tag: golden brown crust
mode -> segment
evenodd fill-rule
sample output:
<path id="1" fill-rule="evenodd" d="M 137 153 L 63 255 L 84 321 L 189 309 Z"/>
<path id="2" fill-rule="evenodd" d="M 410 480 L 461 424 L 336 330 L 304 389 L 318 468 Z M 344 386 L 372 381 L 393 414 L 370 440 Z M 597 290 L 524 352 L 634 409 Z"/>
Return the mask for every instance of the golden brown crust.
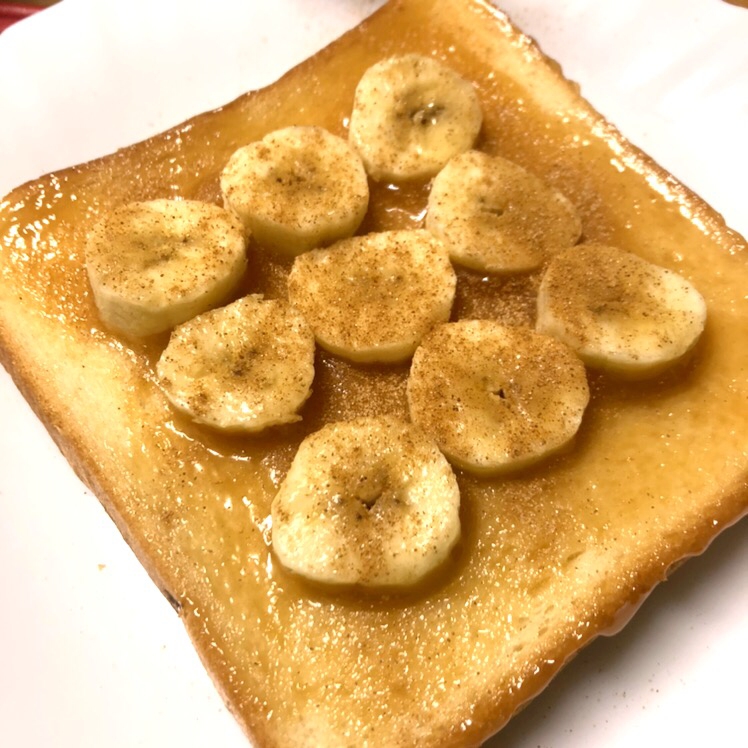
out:
<path id="1" fill-rule="evenodd" d="M 237 718 L 259 745 L 476 745 L 502 726 L 584 644 L 611 627 L 684 557 L 701 552 L 716 534 L 748 511 L 748 466 L 744 450 L 748 320 L 735 310 L 730 290 L 748 287 L 745 241 L 727 228 L 720 216 L 636 149 L 589 107 L 549 61 L 499 13 L 478 0 L 399 0 L 267 89 L 116 154 L 20 187 L 0 214 L 0 358 L 79 475 L 96 493 L 157 584 L 177 603 L 202 660 Z M 203 433 L 174 416 L 150 377 L 160 341 L 127 346 L 99 328 L 79 257 L 88 220 L 111 204 L 172 194 L 218 200 L 218 175 L 232 149 L 286 124 L 317 124 L 342 134 L 357 76 L 374 60 L 397 51 L 431 52 L 431 48 L 476 84 L 487 113 L 479 147 L 515 160 L 566 193 L 580 211 L 587 240 L 618 244 L 689 276 L 708 301 L 710 320 L 692 361 L 675 375 L 637 386 L 613 385 L 602 376 L 592 377 L 592 402 L 572 451 L 503 483 L 461 476 L 464 538 L 453 566 L 437 584 L 400 599 L 342 598 L 307 589 L 272 565 L 263 530 L 272 496 L 301 436 L 327 419 L 403 407 L 403 372 L 381 370 L 374 390 L 357 369 L 320 355 L 319 378 L 301 427 L 270 436 L 265 444 L 237 442 Z M 519 301 L 512 307 L 496 301 L 496 285 L 472 295 L 476 279 L 462 271 L 458 316 L 509 316 L 520 323 L 530 321 L 533 278 L 514 283 Z M 53 236 L 60 250 L 55 260 L 42 264 L 33 252 L 24 260 L 11 253 L 10 229 L 38 220 L 37 197 L 55 210 L 39 246 Z M 287 267 L 259 257 L 252 267 L 268 271 L 247 290 L 281 294 Z M 365 226 L 389 227 L 374 205 Z M 591 141 L 585 151 L 568 144 L 581 132 Z M 165 164 L 171 157 L 184 169 L 177 181 Z M 410 215 L 417 214 L 424 195 L 414 188 Z M 624 174 L 610 164 L 612 151 L 625 166 Z M 343 382 L 349 399 L 335 399 Z M 651 456 L 640 445 L 658 445 Z M 635 230 L 624 228 L 634 214 Z"/>

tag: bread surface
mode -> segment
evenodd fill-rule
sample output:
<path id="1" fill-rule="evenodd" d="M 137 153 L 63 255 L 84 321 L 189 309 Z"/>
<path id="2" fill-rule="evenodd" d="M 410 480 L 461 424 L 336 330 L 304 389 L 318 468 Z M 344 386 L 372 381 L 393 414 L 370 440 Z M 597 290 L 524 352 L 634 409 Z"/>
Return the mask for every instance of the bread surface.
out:
<path id="1" fill-rule="evenodd" d="M 748 328 L 739 292 L 748 282 L 744 243 L 706 206 L 637 151 L 588 107 L 533 46 L 489 8 L 473 3 L 454 20 L 456 2 L 397 2 L 271 88 L 116 155 L 19 188 L 1 215 L 3 288 L 0 321 L 3 361 L 83 479 L 93 488 L 158 584 L 175 601 L 205 663 L 243 726 L 263 745 L 471 745 L 485 738 L 536 692 L 581 645 L 612 625 L 680 560 L 702 548 L 746 509 L 745 407 L 748 354 L 740 350 Z M 435 586 L 403 599 L 334 598 L 306 589 L 274 567 L 264 532 L 270 499 L 300 436 L 330 418 L 382 410 L 402 411 L 403 369 L 379 370 L 373 383 L 355 368 L 320 355 L 318 394 L 301 428 L 249 443 L 220 439 L 176 419 L 148 377 L 161 342 L 126 345 L 99 328 L 80 263 L 82 241 L 90 221 L 109 204 L 167 194 L 217 199 L 216 175 L 234 147 L 299 118 L 343 133 L 355 81 L 367 65 L 390 52 L 432 49 L 477 84 L 488 116 L 480 147 L 513 158 L 563 189 L 582 212 L 586 239 L 615 243 L 689 276 L 708 300 L 708 330 L 693 360 L 670 376 L 636 387 L 593 377 L 595 399 L 574 450 L 550 464 L 501 483 L 460 477 L 464 500 L 465 541 L 453 567 Z M 494 316 L 516 324 L 532 322 L 532 280 L 482 290 L 474 275 L 462 273 L 458 315 Z M 369 230 L 417 220 L 426 192 L 415 187 L 399 196 L 394 220 L 381 190 L 368 220 Z M 285 267 L 258 252 L 248 289 L 281 294 Z M 9 238 L 39 219 L 46 228 L 27 258 Z M 627 166 L 622 174 L 610 160 L 613 153 Z M 41 259 L 53 244 L 58 250 L 53 261 Z M 171 157 L 184 168 L 175 179 Z M 472 37 L 470 51 L 459 42 Z"/>

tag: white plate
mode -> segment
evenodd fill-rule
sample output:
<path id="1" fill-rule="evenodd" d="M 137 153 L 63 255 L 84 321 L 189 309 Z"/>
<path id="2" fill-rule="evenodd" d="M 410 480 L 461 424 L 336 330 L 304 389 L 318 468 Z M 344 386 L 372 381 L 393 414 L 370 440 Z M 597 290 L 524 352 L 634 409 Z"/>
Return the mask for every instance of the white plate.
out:
<path id="1" fill-rule="evenodd" d="M 160 746 L 243 748 L 247 742 L 217 697 L 175 615 L 136 561 L 93 496 L 83 489 L 6 375 L 0 369 L 0 601 L 0 744 L 8 746 L 78 748 Z M 374 0 L 277 0 L 273 3 L 190 0 L 66 0 L 57 6 L 11 28 L 0 37 L 0 194 L 45 172 L 105 154 L 268 82 L 358 21 L 379 3 Z M 748 235 L 745 177 L 748 172 L 748 11 L 717 0 L 505 0 L 502 7 L 582 84 L 583 93 L 630 138 L 724 213 L 731 226 Z M 502 743 L 520 748 L 598 746 L 739 744 L 744 735 L 744 673 L 748 671 L 748 526 L 745 521 L 724 534 L 705 555 L 686 564 L 669 583 L 658 589 L 622 635 L 592 644 L 503 734 Z"/>

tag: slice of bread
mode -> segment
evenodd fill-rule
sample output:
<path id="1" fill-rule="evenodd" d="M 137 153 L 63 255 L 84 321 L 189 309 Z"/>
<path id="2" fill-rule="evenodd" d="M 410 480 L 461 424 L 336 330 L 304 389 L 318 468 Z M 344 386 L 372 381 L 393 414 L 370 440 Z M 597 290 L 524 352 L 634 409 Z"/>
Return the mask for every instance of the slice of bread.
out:
<path id="1" fill-rule="evenodd" d="M 593 112 L 524 37 L 479 3 L 398 2 L 269 89 L 107 159 L 56 175 L 15 191 L 1 215 L 3 286 L 0 319 L 3 361 L 81 476 L 95 490 L 154 578 L 178 607 L 202 657 L 237 717 L 261 745 L 472 745 L 494 731 L 582 645 L 614 623 L 683 557 L 701 550 L 714 534 L 746 511 L 746 356 L 739 344 L 748 330 L 740 299 L 748 279 L 744 241 L 725 228 L 719 217 L 628 144 Z M 597 377 L 593 407 L 575 450 L 555 462 L 504 482 L 477 481 L 462 476 L 467 538 L 455 568 L 436 587 L 405 599 L 331 598 L 303 588 L 274 567 L 262 532 L 269 502 L 302 430 L 259 444 L 221 440 L 176 419 L 146 377 L 158 345 L 123 346 L 99 328 L 80 264 L 80 248 L 88 223 L 106 204 L 171 192 L 215 199 L 215 176 L 235 146 L 300 117 L 341 132 L 357 76 L 369 63 L 390 52 L 433 47 L 478 85 L 488 114 L 481 147 L 518 160 L 565 190 L 583 213 L 586 238 L 614 242 L 688 275 L 707 298 L 710 314 L 706 338 L 687 368 L 648 385 L 619 385 Z M 320 400 L 306 413 L 308 430 L 334 414 L 401 409 L 401 371 L 371 383 L 357 371 L 324 357 Z M 484 312 L 526 323 L 532 309 L 526 302 L 497 307 L 496 288 L 480 296 L 472 275 L 463 274 L 463 313 Z M 282 267 L 258 261 L 259 289 L 279 293 Z M 17 230 L 41 222 L 40 241 L 17 244 Z M 389 219 L 379 202 L 368 228 L 382 228 Z M 420 196 L 407 194 L 409 212 L 417 214 Z M 335 402 L 336 383 L 344 385 L 345 397 Z M 175 180 L 172 157 L 184 170 Z"/>

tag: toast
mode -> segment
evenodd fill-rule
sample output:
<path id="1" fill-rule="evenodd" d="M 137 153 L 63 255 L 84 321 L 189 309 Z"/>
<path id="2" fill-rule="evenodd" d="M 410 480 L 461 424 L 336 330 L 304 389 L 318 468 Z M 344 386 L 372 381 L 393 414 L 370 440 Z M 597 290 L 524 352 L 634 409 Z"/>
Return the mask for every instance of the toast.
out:
<path id="1" fill-rule="evenodd" d="M 636 415 L 641 412 L 656 416 L 656 411 L 666 403 L 674 408 L 701 406 L 707 394 L 693 392 L 705 382 L 716 388 L 715 392 L 734 397 L 735 407 L 729 408 L 722 403 L 700 411 L 699 426 L 706 454 L 699 456 L 700 472 L 708 472 L 713 460 L 733 456 L 729 461 L 732 481 L 727 480 L 727 474 L 705 484 L 698 481 L 687 470 L 677 478 L 682 482 L 681 488 L 671 486 L 668 478 L 660 487 L 658 496 L 675 495 L 675 509 L 670 504 L 664 518 L 662 509 L 631 517 L 636 507 L 625 507 L 621 513 L 611 511 L 608 529 L 604 518 L 588 523 L 590 549 L 576 559 L 577 570 L 572 570 L 571 552 L 557 557 L 567 562 L 567 566 L 554 567 L 554 553 L 565 550 L 536 545 L 537 538 L 529 540 L 519 533 L 515 536 L 513 553 L 546 561 L 509 570 L 509 578 L 518 590 L 531 590 L 534 585 L 537 595 L 549 595 L 553 589 L 562 591 L 558 594 L 559 605 L 567 605 L 574 625 L 584 610 L 583 634 L 567 621 L 557 621 L 567 626 L 565 632 L 556 627 L 556 615 L 548 632 L 532 643 L 540 649 L 534 653 L 508 653 L 514 665 L 502 674 L 493 669 L 470 677 L 482 679 L 481 684 L 467 678 L 444 695 L 447 702 L 432 711 L 445 720 L 440 725 L 429 718 L 429 726 L 420 725 L 411 700 L 409 706 L 398 699 L 389 699 L 389 711 L 393 718 L 389 728 L 407 744 L 475 744 L 502 723 L 519 704 L 541 686 L 576 648 L 613 622 L 619 608 L 645 594 L 655 582 L 663 578 L 670 566 L 683 556 L 699 551 L 716 531 L 745 512 L 745 464 L 741 462 L 740 434 L 745 433 L 744 415 L 745 388 L 723 391 L 720 378 L 710 379 L 719 368 L 723 377 L 721 354 L 730 353 L 728 363 L 744 372 L 744 362 L 734 359 L 739 357 L 739 348 L 729 343 L 732 335 L 745 335 L 745 321 L 719 307 L 724 293 L 730 289 L 745 287 L 744 242 L 724 228 L 717 216 L 691 195 L 670 181 L 654 166 L 620 139 L 612 128 L 604 127 L 604 137 L 598 132 L 595 146 L 604 154 L 610 143 L 622 146 L 629 169 L 624 181 L 605 159 L 592 159 L 594 174 L 585 173 L 586 194 L 578 188 L 581 165 L 569 154 L 571 163 L 550 164 L 551 139 L 538 150 L 527 146 L 533 134 L 517 132 L 500 147 L 509 149 L 504 151 L 560 183 L 584 211 L 589 238 L 615 238 L 627 246 L 638 246 L 637 239 L 644 235 L 648 245 L 659 243 L 662 263 L 672 259 L 673 239 L 667 237 L 672 232 L 683 242 L 683 267 L 703 291 L 710 294 L 710 327 L 702 350 L 678 382 L 663 380 L 645 388 L 646 397 L 639 399 L 640 391 L 625 387 L 610 391 L 605 382 L 599 382 L 598 408 L 578 447 L 581 450 L 547 469 L 560 481 L 572 479 L 582 457 L 594 460 L 608 439 L 614 439 L 616 455 L 625 463 L 618 449 L 637 451 L 638 445 L 630 441 L 635 437 L 651 441 L 661 424 L 644 421 Z M 108 407 L 116 408 L 111 396 L 116 389 L 106 377 L 93 375 L 93 380 L 107 382 L 100 391 L 88 392 L 92 375 L 64 366 L 57 371 L 55 384 L 40 382 L 32 374 L 43 369 L 28 356 L 48 356 L 47 362 L 60 358 L 55 352 L 61 344 L 57 336 L 59 322 L 50 317 L 39 319 L 40 308 L 51 309 L 45 304 L 58 302 L 47 298 L 41 307 L 25 306 L 26 311 L 21 315 L 10 295 L 3 299 L 3 345 L 6 364 L 44 420 L 60 440 L 73 465 L 77 467 L 107 505 L 130 542 L 160 584 L 180 605 L 198 646 L 219 685 L 226 686 L 228 679 L 222 668 L 227 666 L 216 661 L 203 632 L 196 630 L 189 606 L 185 606 L 185 598 L 197 599 L 187 591 L 188 585 L 195 584 L 199 588 L 202 581 L 182 578 L 183 571 L 175 577 L 175 569 L 180 563 L 177 557 L 184 551 L 177 550 L 172 558 L 163 560 L 156 549 L 165 547 L 178 533 L 173 526 L 175 517 L 168 518 L 156 507 L 133 507 L 120 488 L 105 485 L 105 478 L 119 475 L 122 468 L 99 463 L 100 456 L 96 447 L 102 434 L 117 436 L 113 423 L 108 423 L 108 413 L 101 410 L 101 421 L 83 424 L 63 404 L 84 393 L 98 406 L 108 402 Z M 143 381 L 139 367 L 149 354 L 149 350 L 136 350 L 133 358 L 128 352 L 112 348 L 111 339 L 100 333 L 92 342 L 88 337 L 81 337 L 80 328 L 71 317 L 62 322 L 67 337 L 65 351 L 76 345 L 92 365 L 132 385 L 124 387 L 128 412 L 119 422 L 124 430 L 140 419 L 134 414 L 159 413 L 164 414 L 164 405 L 156 395 L 138 384 Z M 469 570 L 481 564 L 477 559 L 472 562 L 467 550 L 452 578 L 445 580 L 438 589 L 408 603 L 314 600 L 315 603 L 338 610 L 338 615 L 359 619 L 386 621 L 388 616 L 396 616 L 405 637 L 414 635 L 411 617 L 427 609 L 436 615 L 435 602 L 441 600 L 454 604 L 466 598 L 465 581 L 470 579 Z M 78 196 L 85 181 L 97 196 L 110 189 L 111 181 L 124 174 L 135 174 L 140 160 L 149 161 L 153 153 L 170 154 L 168 138 L 156 139 L 119 155 L 72 172 L 60 174 L 66 185 L 75 185 Z M 571 545 L 579 541 L 578 519 L 567 523 L 561 508 L 572 505 L 574 498 L 555 495 L 552 516 L 545 515 L 548 510 L 537 498 L 539 487 L 554 480 L 541 471 L 526 474 L 520 480 L 509 482 L 525 517 L 535 520 L 529 523 L 532 527 L 552 524 L 552 530 Z M 264 735 L 268 744 L 299 744 L 297 731 L 302 728 L 293 718 L 283 720 L 277 715 L 265 725 L 264 716 L 241 711 L 241 694 L 226 694 L 241 720 L 255 735 Z M 356 44 L 356 53 L 351 52 L 355 34 L 284 80 L 263 96 L 282 98 L 301 76 L 316 76 L 317 81 L 333 76 L 328 67 L 335 59 L 354 60 L 360 49 Z M 642 234 L 623 230 L 624 213 L 640 194 L 652 197 L 652 188 L 645 183 L 648 176 L 674 200 L 670 203 L 662 196 L 656 197 L 651 210 L 643 217 Z M 553 68 L 545 68 L 543 60 L 533 51 L 530 63 L 535 71 L 538 65 L 552 81 L 552 88 L 588 125 L 602 122 L 577 99 L 572 87 L 558 86 L 558 73 Z M 391 7 L 363 28 L 362 38 L 371 40 L 370 59 L 383 51 L 374 47 L 386 27 L 387 13 L 409 18 L 416 28 L 420 4 Z M 467 662 L 459 647 L 469 647 L 471 656 L 479 656 L 477 650 L 484 647 L 479 637 L 445 646 L 443 642 L 438 643 L 441 663 L 428 665 L 428 657 L 415 658 L 420 667 L 448 668 L 450 660 Z M 480 18 L 479 28 L 474 29 L 491 50 L 497 42 L 495 35 L 517 39 L 514 32 L 483 8 L 470 22 Z M 472 516 L 473 529 L 467 534 L 470 542 L 478 554 L 488 543 L 485 533 L 491 532 L 490 522 L 480 527 L 475 515 L 478 498 L 469 499 L 467 520 Z M 479 599 L 471 608 L 479 609 L 467 616 L 467 623 L 480 620 L 503 628 L 502 635 L 508 632 L 507 621 L 485 613 L 489 600 Z M 715 438 L 710 443 L 706 436 L 709 429 L 719 432 L 723 418 L 735 418 L 734 431 L 737 444 Z M 578 596 L 590 592 L 578 575 L 586 571 L 594 581 L 605 580 L 612 587 L 603 586 L 591 599 L 568 597 L 578 583 Z M 477 481 L 463 480 L 468 497 L 495 492 L 495 486 Z M 625 194 L 617 195 L 612 204 L 600 206 L 592 199 L 592 193 L 609 194 L 615 178 L 616 189 Z M 242 105 L 240 102 L 215 115 L 196 120 L 194 126 L 210 122 L 211 117 L 239 116 Z M 635 547 L 619 540 L 613 543 L 608 533 L 632 535 L 635 528 L 642 537 Z M 515 690 L 505 684 L 523 677 L 523 672 L 533 672 L 535 665 L 553 659 L 554 663 L 543 666 Z M 726 291 L 713 282 L 709 283 L 709 273 L 729 273 L 732 280 Z M 672 467 L 684 459 L 683 449 L 676 444 L 668 446 L 668 458 Z M 157 174 L 151 173 L 152 164 L 145 165 L 146 186 L 158 195 Z M 436 38 L 442 40 L 444 17 L 430 14 L 425 19 L 435 24 Z M 357 700 L 353 694 L 346 699 L 350 719 L 361 719 L 372 715 L 356 715 Z M 25 203 L 31 202 L 30 196 L 39 187 L 30 186 L 13 193 Z M 10 276 L 7 264 L 2 271 L 12 283 L 26 283 L 16 266 Z M 330 733 L 328 725 L 306 718 L 306 729 L 315 730 L 315 723 L 325 737 Z M 129 199 L 134 182 L 126 180 L 120 195 L 112 196 L 112 200 Z M 272 493 L 273 483 L 259 487 L 252 499 L 258 501 Z M 686 489 L 699 494 L 699 503 L 692 505 L 689 511 L 684 498 Z M 497 535 L 508 539 L 502 543 L 506 551 L 513 544 L 509 539 L 514 531 L 501 526 Z M 389 732 L 384 737 L 372 737 L 372 744 L 397 745 Z M 86 328 L 94 318 L 90 306 L 77 318 Z M 502 651 L 498 643 L 489 644 L 481 655 L 487 658 Z M 309 597 L 287 582 L 288 594 L 296 595 L 296 603 Z M 491 590 L 490 576 L 482 578 L 474 591 Z M 617 485 L 626 470 L 606 472 Z M 310 630 L 307 637 L 299 637 L 298 646 L 304 648 L 316 631 Z M 143 542 L 154 529 L 163 535 L 160 540 Z M 282 446 L 275 466 L 279 472 L 283 469 L 283 460 L 289 456 L 282 454 Z M 455 66 L 465 65 L 468 71 L 472 62 L 455 56 Z M 469 718 L 472 722 L 463 733 L 454 729 Z M 378 638 L 367 635 L 373 649 L 383 644 Z M 149 457 L 149 467 L 160 465 L 160 455 Z M 513 647 L 529 641 L 520 634 L 513 640 Z M 714 259 L 710 269 L 704 266 L 703 253 Z M 116 456 L 126 456 L 127 446 L 115 447 Z M 614 424 L 614 434 L 609 433 L 604 423 L 609 418 Z M 168 498 L 160 484 L 152 495 Z M 75 230 L 64 246 L 75 247 Z M 551 578 L 543 578 L 543 566 L 553 570 Z M 685 434 L 695 427 L 688 418 L 689 427 L 680 431 L 685 442 Z M 588 566 L 583 562 L 600 560 L 599 569 Z M 543 626 L 528 614 L 528 626 Z M 491 677 L 508 677 L 503 685 L 498 681 L 491 683 Z M 185 186 L 185 195 L 191 188 L 200 190 L 205 185 Z M 45 340 L 44 350 L 30 341 Z M 481 51 L 488 59 L 499 51 Z M 400 26 L 398 33 L 407 34 L 407 23 Z M 681 214 L 683 208 L 692 212 L 692 219 Z M 512 606 L 524 607 L 521 600 L 510 601 Z M 249 99 L 255 106 L 264 94 Z M 517 74 L 520 80 L 526 80 L 526 70 Z M 304 652 L 294 651 L 293 656 L 303 659 Z M 294 627 L 285 627 L 284 632 L 293 635 Z M 263 684 L 247 693 L 262 692 Z M 441 11 L 448 14 L 449 4 L 441 6 Z M 337 657 L 352 654 L 348 651 L 339 651 Z M 647 531 L 646 520 L 649 519 L 654 527 Z M 486 147 L 491 148 L 490 134 L 487 134 Z M 310 739 L 311 744 L 323 744 L 322 740 Z M 207 592 L 209 605 L 217 604 Z M 617 587 L 616 580 L 625 578 L 625 583 Z M 709 236 L 698 225 L 700 221 L 707 229 Z M 21 321 L 26 328 L 24 333 L 17 324 Z M 359 71 L 366 61 L 358 59 Z M 307 688 L 314 692 L 315 684 L 307 684 Z M 269 640 L 255 646 L 270 646 Z M 464 696 L 460 691 L 476 689 Z M 605 550 L 598 555 L 595 546 Z M 641 559 L 628 554 L 641 553 Z M 373 682 L 359 687 L 374 687 Z M 542 115 L 535 124 L 544 123 Z M 454 721 L 462 708 L 462 717 Z M 492 147 L 499 148 L 498 138 Z M 375 730 L 376 720 L 369 721 Z M 84 407 L 84 412 L 97 412 Z M 428 690 L 428 682 L 420 685 Z M 376 657 L 375 653 L 360 656 Z M 380 675 L 390 681 L 385 672 Z M 556 611 L 563 618 L 563 611 Z"/>

